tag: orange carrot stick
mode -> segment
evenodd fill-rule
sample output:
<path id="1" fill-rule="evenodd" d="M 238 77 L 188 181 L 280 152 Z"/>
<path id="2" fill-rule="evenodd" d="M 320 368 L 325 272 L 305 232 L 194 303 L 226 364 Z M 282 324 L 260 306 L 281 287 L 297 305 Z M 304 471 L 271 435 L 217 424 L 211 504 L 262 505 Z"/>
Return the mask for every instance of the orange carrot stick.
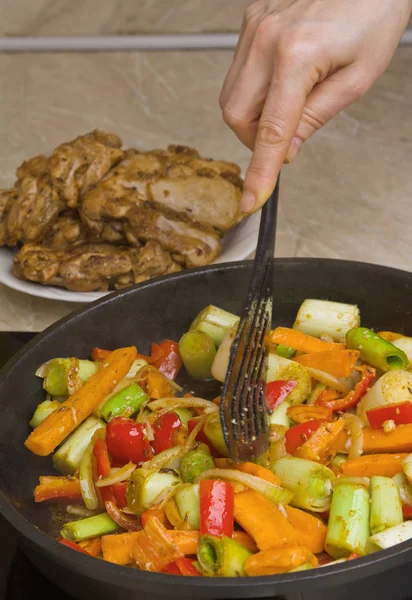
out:
<path id="1" fill-rule="evenodd" d="M 196 555 L 201 532 L 197 530 L 169 530 L 169 533 L 173 539 L 174 542 L 185 555 Z M 253 552 L 257 552 L 257 547 L 254 540 L 247 532 L 235 530 L 233 533 L 232 538 L 243 545 L 249 550 Z"/>
<path id="2" fill-rule="evenodd" d="M 42 502 L 48 500 L 59 500 L 69 502 L 83 502 L 81 492 L 79 479 L 71 477 L 50 476 L 52 477 L 40 477 L 40 483 L 34 490 L 34 499 L 36 503 Z"/>
<path id="3" fill-rule="evenodd" d="M 276 547 L 294 546 L 298 545 L 298 536 L 296 531 L 276 505 L 261 494 L 251 490 L 235 494 L 234 505 L 234 513 L 235 519 L 254 539 L 257 545 L 260 550 L 265 550 Z"/>
<path id="4" fill-rule="evenodd" d="M 403 337 L 402 334 L 400 334 L 388 331 L 381 331 L 376 334 L 390 342 L 392 342 L 399 338 Z"/>
<path id="5" fill-rule="evenodd" d="M 412 424 L 398 425 L 395 430 L 387 433 L 380 429 L 375 430 L 370 428 L 363 428 L 363 454 L 384 453 L 400 453 L 404 452 L 408 453 L 412 453 Z M 341 433 L 337 446 L 337 452 L 348 453 L 348 447 L 347 443 L 348 439 L 346 431 Z"/>
<path id="6" fill-rule="evenodd" d="M 340 438 L 341 433 L 345 425 L 344 419 L 338 419 L 337 421 L 331 422 L 323 422 L 307 441 L 298 448 L 295 453 L 297 457 L 322 463 L 323 464 L 329 464 L 336 454 L 337 450 L 337 442 Z"/>
<path id="7" fill-rule="evenodd" d="M 271 549 L 257 553 L 248 557 L 245 564 L 245 573 L 249 576 L 273 575 L 287 572 L 298 567 L 308 563 L 313 566 L 317 566 L 317 559 L 308 548 L 301 546 L 295 546 L 297 547 L 277 548 Z"/>
<path id="8" fill-rule="evenodd" d="M 331 421 L 332 419 L 333 411 L 330 409 L 322 406 L 314 405 L 297 404 L 289 407 L 287 411 L 287 415 L 291 418 L 293 422 L 297 424 L 301 424 L 311 420 L 322 420 Z"/>
<path id="9" fill-rule="evenodd" d="M 128 533 L 105 535 L 101 537 L 101 543 L 103 556 L 104 560 L 120 565 L 124 565 L 131 564 L 133 561 L 131 554 L 133 548 L 138 538 L 140 532 L 126 532 Z"/>
<path id="10" fill-rule="evenodd" d="M 282 327 L 277 327 L 271 334 L 269 339 L 272 343 L 285 345 L 286 346 L 306 353 L 345 349 L 345 344 L 324 341 L 294 329 Z"/>
<path id="11" fill-rule="evenodd" d="M 97 372 L 78 390 L 63 403 L 59 409 L 52 413 L 30 434 L 25 443 L 26 447 L 35 454 L 42 456 L 47 456 L 83 421 L 89 416 L 100 402 L 113 391 L 118 383 L 128 372 L 136 356 L 136 347 L 128 347 L 113 351 Z"/>
<path id="12" fill-rule="evenodd" d="M 406 453 L 402 453 L 398 454 L 386 454 L 364 455 L 358 458 L 349 460 L 342 463 L 341 468 L 343 476 L 349 476 L 370 477 L 374 475 L 392 477 L 396 474 L 402 472 L 402 461 L 409 455 Z"/>
<path id="13" fill-rule="evenodd" d="M 323 552 L 327 529 L 327 526 L 318 518 L 302 510 L 288 506 L 285 507 L 289 521 L 295 529 L 298 535 L 298 545 L 307 547 L 313 554 L 317 554 Z"/>
<path id="14" fill-rule="evenodd" d="M 355 350 L 349 350 L 339 349 L 337 350 L 330 350 L 318 352 L 313 352 L 296 357 L 294 360 L 304 366 L 320 370 L 328 373 L 335 377 L 341 377 L 345 378 L 350 376 L 354 371 L 360 352 Z"/>
<path id="15" fill-rule="evenodd" d="M 196 530 L 169 530 L 169 533 L 174 543 L 184 555 L 196 555 L 198 546 L 200 536 L 200 532 Z"/>
<path id="16" fill-rule="evenodd" d="M 236 462 L 226 458 L 216 458 L 215 461 L 215 465 L 217 468 L 228 469 L 235 469 L 240 471 L 246 473 L 259 477 L 264 480 L 278 485 L 282 484 L 280 478 L 276 476 L 273 472 L 266 468 L 251 462 L 237 463 Z"/>
<path id="17" fill-rule="evenodd" d="M 78 542 L 79 546 L 88 552 L 91 556 L 96 557 L 100 554 L 101 550 L 101 538 L 99 537 L 95 537 L 97 538 L 93 538 L 86 540 Z"/>

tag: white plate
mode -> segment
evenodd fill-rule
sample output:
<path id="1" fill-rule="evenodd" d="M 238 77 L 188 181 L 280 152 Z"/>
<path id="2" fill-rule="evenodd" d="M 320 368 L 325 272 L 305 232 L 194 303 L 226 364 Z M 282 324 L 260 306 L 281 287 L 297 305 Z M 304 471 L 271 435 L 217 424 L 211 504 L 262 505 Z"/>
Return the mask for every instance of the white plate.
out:
<path id="1" fill-rule="evenodd" d="M 0 250 L 0 282 L 8 287 L 28 294 L 34 296 L 69 302 L 87 303 L 98 299 L 110 292 L 72 292 L 65 289 L 53 286 L 44 286 L 40 284 L 18 279 L 13 275 L 11 270 L 14 251 L 8 248 L 2 247 Z M 234 262 L 246 259 L 253 253 L 256 247 L 259 225 L 260 215 L 260 211 L 249 217 L 242 222 L 233 230 L 224 236 L 223 241 L 223 250 L 221 254 L 215 262 L 216 263 Z"/>

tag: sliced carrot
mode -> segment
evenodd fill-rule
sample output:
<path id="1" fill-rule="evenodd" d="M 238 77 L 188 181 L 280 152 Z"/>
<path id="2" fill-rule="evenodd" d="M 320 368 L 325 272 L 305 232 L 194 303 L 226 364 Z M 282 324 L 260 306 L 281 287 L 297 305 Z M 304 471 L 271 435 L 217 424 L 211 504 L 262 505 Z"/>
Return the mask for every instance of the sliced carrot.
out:
<path id="1" fill-rule="evenodd" d="M 155 371 L 149 371 L 147 375 L 147 388 L 148 394 L 151 399 L 159 399 L 167 397 L 174 396 L 175 392 L 171 385 L 169 381 L 162 373 Z"/>
<path id="2" fill-rule="evenodd" d="M 101 541 L 100 537 L 95 537 L 97 538 L 93 538 L 86 540 L 82 541 L 78 543 L 80 547 L 84 549 L 89 554 L 94 557 L 96 557 L 100 554 L 101 550 Z"/>
<path id="3" fill-rule="evenodd" d="M 313 554 L 323 553 L 327 529 L 327 526 L 318 518 L 302 510 L 288 506 L 285 507 L 289 521 L 297 532 L 299 545 L 307 547 Z"/>
<path id="4" fill-rule="evenodd" d="M 128 533 L 105 535 L 101 537 L 101 543 L 103 556 L 104 560 L 120 565 L 127 565 L 132 563 L 133 559 L 131 555 L 132 550 L 138 538 L 139 532 L 126 532 Z"/>
<path id="5" fill-rule="evenodd" d="M 169 530 L 169 533 L 173 539 L 174 542 L 185 555 L 195 555 L 197 552 L 200 535 L 200 531 L 196 530 Z M 249 550 L 253 552 L 257 552 L 257 546 L 253 538 L 247 532 L 235 530 L 233 533 L 232 538 L 243 545 Z"/>
<path id="6" fill-rule="evenodd" d="M 154 572 L 160 572 L 170 563 L 184 556 L 181 550 L 176 544 L 173 538 L 170 534 L 172 532 L 165 528 L 157 517 L 150 517 L 147 522 L 144 530 L 137 532 L 136 541 L 131 553 L 136 565 L 142 570 Z"/>
<path id="7" fill-rule="evenodd" d="M 324 464 L 329 464 L 333 459 L 337 452 L 337 443 L 340 438 L 341 433 L 345 426 L 344 418 L 333 422 L 323 422 L 317 430 L 313 433 L 309 439 L 296 450 L 295 456 L 308 460 L 310 460 Z"/>
<path id="8" fill-rule="evenodd" d="M 273 575 L 287 572 L 305 564 L 317 565 L 317 559 L 307 547 L 301 546 L 296 547 L 276 548 L 271 549 L 257 553 L 248 557 L 245 564 L 245 571 L 248 576 L 252 576 Z"/>
<path id="9" fill-rule="evenodd" d="M 194 530 L 170 530 L 169 533 L 174 543 L 184 555 L 196 555 L 200 536 L 200 531 Z"/>
<path id="10" fill-rule="evenodd" d="M 384 453 L 400 453 L 404 452 L 408 453 L 412 453 L 412 424 L 398 425 L 393 431 L 386 433 L 382 429 L 376 430 L 364 427 L 363 432 L 363 454 Z M 348 439 L 347 432 L 342 432 L 338 441 L 338 452 L 348 453 Z"/>
<path id="11" fill-rule="evenodd" d="M 281 485 L 281 480 L 271 471 L 262 466 L 250 462 L 238 463 L 230 459 L 224 458 L 216 458 L 215 461 L 215 465 L 217 468 L 228 469 L 235 469 L 240 471 L 246 473 L 259 477 L 264 480 L 277 485 Z"/>
<path id="12" fill-rule="evenodd" d="M 345 378 L 350 376 L 354 371 L 360 352 L 355 350 L 337 349 L 339 350 L 329 350 L 317 352 L 312 352 L 295 358 L 294 360 L 304 366 L 320 370 L 328 373 L 335 377 L 341 377 Z"/>
<path id="13" fill-rule="evenodd" d="M 293 527 L 275 504 L 259 493 L 251 490 L 248 490 L 234 495 L 234 514 L 236 522 L 246 531 L 251 535 L 260 550 L 266 550 L 270 548 L 291 546 L 298 545 L 298 537 L 297 533 Z"/>
<path id="14" fill-rule="evenodd" d="M 378 335 L 383 338 L 390 342 L 392 342 L 402 337 L 405 337 L 401 334 L 400 334 L 388 331 L 379 331 L 377 335 Z"/>
<path id="15" fill-rule="evenodd" d="M 63 403 L 59 409 L 49 415 L 38 427 L 34 429 L 25 442 L 26 447 L 35 454 L 42 456 L 47 456 L 83 421 L 91 414 L 96 406 L 113 391 L 119 382 L 128 372 L 136 356 L 136 347 L 128 347 L 113 351 L 97 372 L 78 390 Z"/>
<path id="16" fill-rule="evenodd" d="M 322 420 L 331 421 L 333 413 L 331 409 L 321 406 L 314 405 L 296 404 L 298 405 L 293 405 L 288 408 L 287 413 L 294 423 L 301 424 L 311 420 Z"/>
<path id="17" fill-rule="evenodd" d="M 164 509 L 157 505 L 155 505 L 147 510 L 141 514 L 141 523 L 143 528 L 145 527 L 149 519 L 154 516 L 158 518 L 162 525 L 167 526 L 168 520 L 166 515 Z"/>
<path id="18" fill-rule="evenodd" d="M 270 334 L 270 342 L 277 344 L 281 344 L 286 346 L 306 353 L 327 351 L 345 349 L 345 344 L 330 342 L 316 338 L 294 329 L 282 327 L 278 327 Z"/>
<path id="19" fill-rule="evenodd" d="M 349 476 L 370 477 L 374 475 L 392 477 L 396 474 L 402 472 L 402 461 L 409 455 L 406 453 L 401 453 L 399 454 L 378 454 L 364 455 L 358 458 L 349 460 L 342 463 L 341 468 L 343 476 Z"/>
<path id="20" fill-rule="evenodd" d="M 258 549 L 256 543 L 252 537 L 245 531 L 241 531 L 235 530 L 233 533 L 232 538 L 244 546 L 250 551 L 253 552 L 257 552 Z"/>
<path id="21" fill-rule="evenodd" d="M 82 498 L 79 479 L 72 477 L 68 477 L 58 476 L 54 477 L 40 477 L 40 483 L 34 490 L 34 500 L 37 503 L 49 500 L 59 500 L 69 502 L 83 502 Z"/>

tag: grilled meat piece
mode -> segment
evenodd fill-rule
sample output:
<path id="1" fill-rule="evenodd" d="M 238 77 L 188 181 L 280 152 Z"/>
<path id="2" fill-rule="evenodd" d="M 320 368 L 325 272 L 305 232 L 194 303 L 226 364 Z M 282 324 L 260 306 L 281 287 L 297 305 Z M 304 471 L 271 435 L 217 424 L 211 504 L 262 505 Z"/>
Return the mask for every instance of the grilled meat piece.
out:
<path id="1" fill-rule="evenodd" d="M 59 195 L 52 183 L 49 175 L 46 156 L 40 155 L 22 164 L 17 171 L 17 181 L 11 193 L 11 197 L 3 226 L 5 230 L 5 235 L 1 242 L 13 247 L 19 242 L 34 242 L 42 239 L 50 225 L 56 220 L 58 216 L 66 207 L 66 203 Z"/>
<path id="2" fill-rule="evenodd" d="M 16 192 L 13 190 L 0 190 L 0 246 L 5 245 L 8 236 L 7 231 L 7 216 L 9 208 L 11 204 L 16 198 Z"/>
<path id="3" fill-rule="evenodd" d="M 70 250 L 77 246 L 82 245 L 93 241 L 80 220 L 77 213 L 68 213 L 60 215 L 57 220 L 48 230 L 42 242 L 43 245 L 53 250 L 66 251 Z"/>
<path id="4" fill-rule="evenodd" d="M 103 180 L 82 199 L 82 206 L 90 213 L 90 205 L 105 203 L 110 199 L 112 203 L 111 211 L 113 219 L 122 219 L 129 208 L 130 203 L 141 201 L 149 202 L 161 211 L 172 210 L 189 219 L 207 227 L 212 227 L 222 232 L 229 230 L 241 220 L 240 201 L 243 182 L 239 175 L 241 169 L 232 163 L 204 159 L 200 157 L 196 150 L 183 146 L 169 146 L 167 151 L 158 150 L 142 153 L 132 149 L 126 152 L 125 158 L 109 172 Z"/>
<path id="5" fill-rule="evenodd" d="M 52 182 L 58 192 L 65 201 L 69 207 L 76 207 L 80 195 L 84 193 L 103 178 L 112 166 L 122 158 L 124 153 L 121 149 L 122 143 L 121 139 L 116 135 L 95 130 L 85 135 L 80 136 L 70 142 L 62 144 L 54 150 L 48 161 L 49 170 Z"/>
<path id="6" fill-rule="evenodd" d="M 124 232 L 130 245 L 134 245 L 141 240 L 157 240 L 163 247 L 173 254 L 182 256 L 187 267 L 203 266 L 212 262 L 220 254 L 222 247 L 219 234 L 212 228 L 198 225 L 182 218 L 172 212 L 158 210 L 145 203 L 142 207 L 134 207 L 128 214 L 128 221 L 124 228 Z"/>
<path id="7" fill-rule="evenodd" d="M 105 244 L 90 244 L 76 247 L 70 253 L 51 249 L 44 246 L 33 244 L 25 244 L 15 256 L 13 262 L 13 272 L 16 277 L 40 283 L 44 285 L 53 285 L 65 288 L 72 291 L 103 291 L 125 287 L 161 274 L 171 273 L 181 270 L 180 266 L 174 262 L 169 253 L 165 251 L 155 242 L 150 242 L 143 248 L 116 247 Z"/>

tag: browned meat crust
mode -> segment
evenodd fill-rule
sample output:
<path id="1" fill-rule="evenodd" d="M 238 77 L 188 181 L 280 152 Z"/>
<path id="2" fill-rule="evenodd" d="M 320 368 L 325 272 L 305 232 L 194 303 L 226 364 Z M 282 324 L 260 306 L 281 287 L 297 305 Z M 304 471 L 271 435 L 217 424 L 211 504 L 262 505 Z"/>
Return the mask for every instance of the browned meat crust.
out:
<path id="1" fill-rule="evenodd" d="M 27 244 L 15 255 L 13 263 L 13 272 L 16 277 L 40 283 L 44 285 L 55 285 L 73 291 L 87 292 L 92 291 L 105 291 L 109 289 L 118 289 L 159 275 L 180 271 L 181 267 L 172 259 L 169 253 L 163 250 L 157 242 L 150 242 L 141 248 L 116 247 L 104 244 L 87 245 L 79 246 L 70 252 L 53 250 L 44 246 L 33 244 Z"/>
<path id="2" fill-rule="evenodd" d="M 101 180 L 115 163 L 123 157 L 122 142 L 118 136 L 95 130 L 90 133 L 78 137 L 71 142 L 65 143 L 56 148 L 48 160 L 48 164 L 51 180 L 57 191 L 69 207 L 75 207 L 80 196 Z"/>

